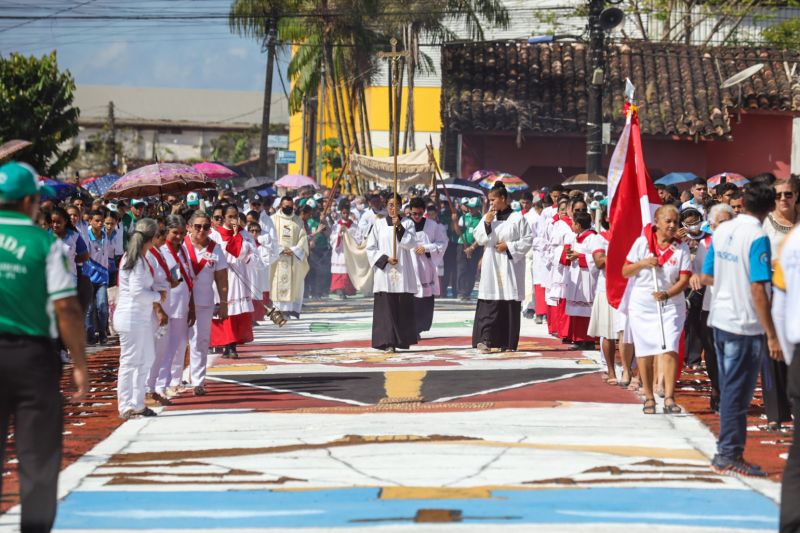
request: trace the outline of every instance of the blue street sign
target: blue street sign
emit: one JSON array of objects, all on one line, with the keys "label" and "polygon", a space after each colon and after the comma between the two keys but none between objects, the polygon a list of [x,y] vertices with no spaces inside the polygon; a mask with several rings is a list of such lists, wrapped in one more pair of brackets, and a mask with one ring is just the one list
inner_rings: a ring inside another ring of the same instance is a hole
[{"label": "blue street sign", "polygon": [[276,164],[292,164],[296,162],[296,151],[286,150],[278,150],[277,155]]}]

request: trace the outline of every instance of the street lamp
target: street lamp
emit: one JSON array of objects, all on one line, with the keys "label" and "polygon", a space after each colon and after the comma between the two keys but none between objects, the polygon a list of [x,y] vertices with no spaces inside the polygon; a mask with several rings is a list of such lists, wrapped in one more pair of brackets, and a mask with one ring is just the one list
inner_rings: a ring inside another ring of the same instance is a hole
[{"label": "street lamp", "polygon": [[[602,154],[602,88],[604,79],[605,57],[605,32],[610,30],[620,25],[624,18],[624,13],[617,7],[605,8],[605,0],[589,0],[589,51],[591,63],[591,70],[588,99],[587,112],[586,174],[595,175],[600,173]],[[607,0],[612,4],[618,4],[622,0]]]}]

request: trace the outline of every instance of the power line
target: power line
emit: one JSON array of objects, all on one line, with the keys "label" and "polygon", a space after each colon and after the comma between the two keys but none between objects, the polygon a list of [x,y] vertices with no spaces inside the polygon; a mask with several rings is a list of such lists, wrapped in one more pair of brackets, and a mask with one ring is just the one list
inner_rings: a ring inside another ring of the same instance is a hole
[{"label": "power line", "polygon": [[71,11],[87,5],[97,0],[87,0],[79,4],[65,8],[48,15],[36,17],[32,17],[20,23],[13,26],[4,28],[0,28],[0,33],[2,33],[30,24],[35,21],[48,19],[54,17],[59,14]]}]

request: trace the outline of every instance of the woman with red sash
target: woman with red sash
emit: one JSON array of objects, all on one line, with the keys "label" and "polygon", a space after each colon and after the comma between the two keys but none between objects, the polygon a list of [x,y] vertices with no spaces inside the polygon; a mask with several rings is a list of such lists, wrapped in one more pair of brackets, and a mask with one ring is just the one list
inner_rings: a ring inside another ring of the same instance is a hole
[{"label": "woman with red sash", "polygon": [[[217,316],[221,318],[227,317],[228,284],[226,256],[218,244],[209,237],[211,229],[211,220],[205,212],[198,210],[192,216],[189,221],[190,236],[185,238],[183,248],[188,258],[191,269],[190,275],[193,280],[192,294],[195,306],[196,321],[189,329],[190,373],[193,391],[196,396],[204,395],[206,392],[204,387],[207,367],[207,359],[210,343],[212,316],[214,315],[215,301],[220,302]],[[168,393],[178,392],[170,387]]]},{"label": "woman with red sash", "polygon": [[330,236],[331,254],[331,284],[330,291],[343,299],[356,293],[356,290],[351,281],[348,274],[344,251],[344,239],[345,233],[349,233],[354,240],[358,241],[359,234],[358,229],[350,217],[350,204],[346,199],[339,203],[339,210],[340,218],[334,226]]},{"label": "woman with red sash", "polygon": [[566,285],[566,310],[569,324],[567,334],[568,341],[576,344],[581,349],[594,349],[596,338],[588,334],[588,328],[596,290],[598,272],[592,260],[592,239],[596,234],[591,228],[592,220],[584,202],[576,200],[573,204],[573,230],[576,236],[570,250],[566,252],[564,258],[569,266],[569,274]]},{"label": "woman with red sash", "polygon": [[[630,295],[626,310],[645,396],[644,414],[654,414],[656,405],[654,398],[654,359],[659,356],[659,365],[665,376],[676,376],[680,338],[686,317],[686,308],[683,290],[687,287],[692,270],[691,254],[687,245],[676,238],[679,222],[679,214],[677,208],[671,205],[663,205],[656,211],[654,226],[647,226],[644,234],[634,242],[622,270],[623,277],[631,279],[629,283]],[[665,379],[664,413],[681,413],[674,399],[675,379]],[[658,283],[658,291],[654,289],[654,274]],[[662,325],[664,334],[663,345],[661,331]]]},{"label": "woman with red sash", "polygon": [[229,271],[228,279],[227,318],[212,319],[211,336],[211,346],[224,348],[222,358],[238,359],[237,345],[253,341],[252,316],[254,309],[252,301],[257,289],[252,286],[248,265],[254,258],[256,250],[251,240],[244,236],[237,206],[230,205],[225,208],[223,224],[217,227],[210,237],[223,248]]},{"label": "woman with red sash", "polygon": [[574,235],[572,228],[572,221],[569,215],[569,200],[565,198],[558,201],[558,210],[554,217],[549,230],[548,240],[549,244],[551,266],[549,283],[546,288],[546,299],[548,306],[548,331],[551,335],[561,338],[566,338],[568,328],[565,293],[566,287],[566,279],[570,269],[561,262],[561,258],[571,245]]}]

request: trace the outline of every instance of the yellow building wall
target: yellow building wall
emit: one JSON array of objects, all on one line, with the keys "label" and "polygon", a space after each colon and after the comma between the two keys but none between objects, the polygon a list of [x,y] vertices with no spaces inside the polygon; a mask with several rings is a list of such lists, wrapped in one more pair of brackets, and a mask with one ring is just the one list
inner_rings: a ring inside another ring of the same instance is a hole
[{"label": "yellow building wall", "polygon": [[[415,87],[414,92],[414,126],[416,133],[416,149],[422,148],[428,141],[429,135],[433,135],[435,157],[439,159],[438,140],[441,130],[440,96],[442,90],[438,87]],[[365,93],[370,130],[372,134],[373,156],[389,156],[389,124],[388,91],[386,87],[368,87]],[[290,115],[289,126],[289,150],[296,151],[296,163],[288,165],[288,173],[305,173],[314,176],[316,169],[301,168],[303,136],[310,132],[303,132],[302,112]],[[407,88],[402,90],[400,143],[403,142],[406,117]],[[326,117],[323,123],[325,138],[337,138],[337,126]],[[330,187],[335,176],[328,168],[323,168],[321,184]],[[332,105],[332,96],[326,93],[326,105],[331,111],[329,116],[334,117]],[[308,166],[308,155],[305,156],[305,165]],[[318,146],[319,136],[315,140],[315,146]],[[360,141],[360,130],[358,132]]]}]

